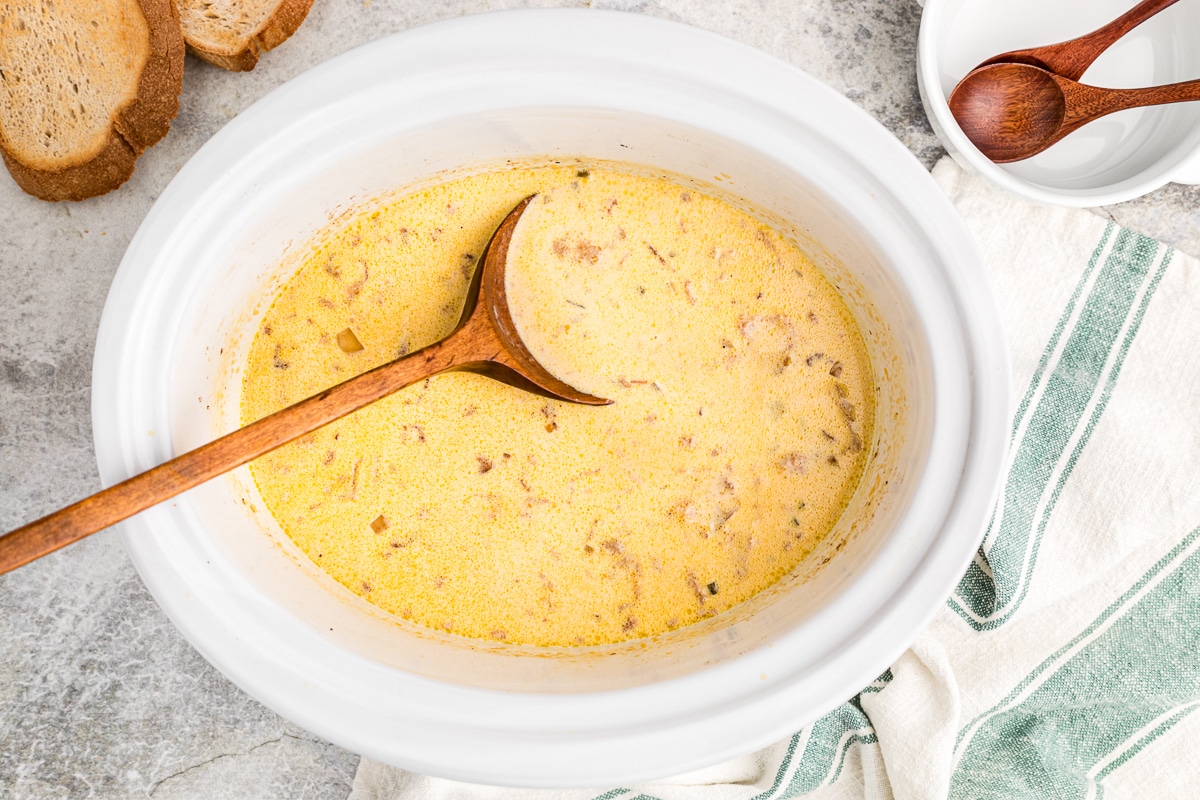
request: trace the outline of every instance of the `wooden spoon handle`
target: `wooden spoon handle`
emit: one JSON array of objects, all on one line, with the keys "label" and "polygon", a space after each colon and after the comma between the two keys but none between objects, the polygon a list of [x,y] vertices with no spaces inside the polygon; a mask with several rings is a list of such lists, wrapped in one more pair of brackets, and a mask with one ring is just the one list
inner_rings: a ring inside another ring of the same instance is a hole
[{"label": "wooden spoon handle", "polygon": [[1144,0],[1137,6],[1111,22],[1088,34],[1062,43],[1010,52],[984,63],[1012,62],[1027,63],[1046,68],[1050,72],[1078,81],[1094,61],[1113,44],[1136,27],[1167,8],[1175,4],[1179,0]]},{"label": "wooden spoon handle", "polygon": [[1060,134],[1066,134],[1097,118],[1120,111],[1134,108],[1200,100],[1200,79],[1160,86],[1132,89],[1110,89],[1081,84],[1059,82],[1067,102],[1067,111]]},{"label": "wooden spoon handle", "polygon": [[467,327],[438,343],[349,380],[98,493],[0,537],[0,575],[127,518],[147,508],[228,471],[400,389],[432,375],[479,359],[469,356],[480,344],[478,332]]},{"label": "wooden spoon handle", "polygon": [[1187,81],[1155,87],[1130,89],[1112,90],[1113,102],[1119,107],[1114,110],[1200,100],[1200,78]]}]

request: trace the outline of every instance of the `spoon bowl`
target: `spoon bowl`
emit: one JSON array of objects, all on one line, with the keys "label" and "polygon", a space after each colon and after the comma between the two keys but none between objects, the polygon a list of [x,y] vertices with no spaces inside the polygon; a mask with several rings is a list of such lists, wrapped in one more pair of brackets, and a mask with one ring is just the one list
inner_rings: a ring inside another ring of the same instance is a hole
[{"label": "spoon bowl", "polygon": [[[436,371],[456,370],[477,372],[520,389],[552,398],[587,405],[606,405],[612,402],[580,391],[557,378],[537,361],[520,337],[508,306],[506,284],[507,254],[515,228],[536,195],[530,195],[516,205],[500,224],[489,242],[481,259],[482,266],[474,273],[458,324],[450,336],[418,353],[426,353],[426,363],[437,361],[437,355],[444,351],[453,353],[454,364]],[[412,356],[397,359],[403,362]]]},{"label": "spoon bowl", "polygon": [[1025,159],[1047,148],[1057,140],[1064,123],[1067,107],[1066,97],[1051,73],[1027,64],[1003,63],[976,68],[956,86],[948,101],[950,109],[965,134],[988,158],[997,163],[1005,163]]}]

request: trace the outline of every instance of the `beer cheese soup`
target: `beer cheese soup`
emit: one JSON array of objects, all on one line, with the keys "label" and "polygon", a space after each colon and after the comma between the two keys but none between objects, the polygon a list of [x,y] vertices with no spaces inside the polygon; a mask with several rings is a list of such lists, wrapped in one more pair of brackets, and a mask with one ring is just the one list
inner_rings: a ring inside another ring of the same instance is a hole
[{"label": "beer cheese soup", "polygon": [[603,408],[547,400],[474,374],[452,373],[429,378],[257,460],[250,467],[262,498],[286,534],[326,573],[376,606],[424,626],[469,637],[542,646],[595,645],[660,634],[723,612],[771,586],[809,554],[840,517],[864,470],[873,424],[873,377],[862,337],[840,295],[794,244],[741,210],[689,187],[617,171],[550,167],[497,171],[447,182],[391,201],[324,233],[260,323],[245,368],[241,415],[246,424],[326,388],[447,336],[459,318],[468,284],[492,231],[519,200],[535,192],[510,246],[507,289],[518,332],[542,365],[580,390],[615,401]]}]

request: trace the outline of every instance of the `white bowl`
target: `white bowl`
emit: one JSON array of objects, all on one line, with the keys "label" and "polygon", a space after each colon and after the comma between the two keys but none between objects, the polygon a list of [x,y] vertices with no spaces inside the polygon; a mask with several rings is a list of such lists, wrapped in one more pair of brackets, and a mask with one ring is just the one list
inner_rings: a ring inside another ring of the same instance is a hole
[{"label": "white bowl", "polygon": [[[999,53],[1069,40],[1089,32],[1118,17],[1134,5],[1131,0],[924,0],[918,51],[918,83],[925,110],[938,137],[957,162],[1006,189],[1040,202],[1076,207],[1104,206],[1142,196],[1170,182],[1200,184],[1200,102],[1123,111],[1094,121],[1034,158],[1001,166],[991,162],[966,138],[951,114],[946,100],[954,87],[974,66]],[[1200,3],[1180,2],[1132,31],[1107,50],[1083,75],[1083,83],[1115,88],[1153,86],[1200,77]]]},{"label": "white bowl", "polygon": [[648,642],[537,655],[522,648],[467,642],[388,617],[333,582],[302,557],[262,510],[244,469],[146,512],[123,526],[124,541],[148,588],[189,641],[234,682],[280,714],[346,748],[410,769],[469,781],[531,786],[589,786],[640,781],[716,762],[780,739],[853,695],[897,657],[947,597],[978,545],[1000,471],[1008,418],[1009,378],[1004,338],[980,256],[950,205],[918,162],[877,123],[834,91],[758,51],[689,27],[630,15],[583,11],[520,11],[469,17],[413,30],[352,51],[294,79],[233,120],[194,156],[155,203],[125,256],[104,311],[94,368],[93,423],[101,475],[108,485],[236,426],[241,360],[258,321],[313,233],[353,205],[454,169],[545,157],[622,160],[681,175],[736,201],[747,201],[793,234],[841,287],[865,327],[877,368],[889,370],[880,401],[879,450],[864,485],[826,546],[780,586],[730,614]]}]

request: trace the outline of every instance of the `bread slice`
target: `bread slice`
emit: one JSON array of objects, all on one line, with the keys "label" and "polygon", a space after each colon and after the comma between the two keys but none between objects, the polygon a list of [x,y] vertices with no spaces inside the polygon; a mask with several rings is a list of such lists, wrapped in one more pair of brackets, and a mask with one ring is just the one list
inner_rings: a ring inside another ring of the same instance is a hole
[{"label": "bread slice", "polygon": [[120,186],[131,176],[137,156],[165,135],[178,110],[185,50],[173,0],[4,0],[0,5],[0,155],[22,189],[45,200],[78,200],[102,194]]},{"label": "bread slice", "polygon": [[185,41],[193,54],[211,63],[231,71],[248,71],[256,66],[260,52],[272,49],[288,39],[299,27],[310,10],[313,0],[179,0],[179,11]]}]

